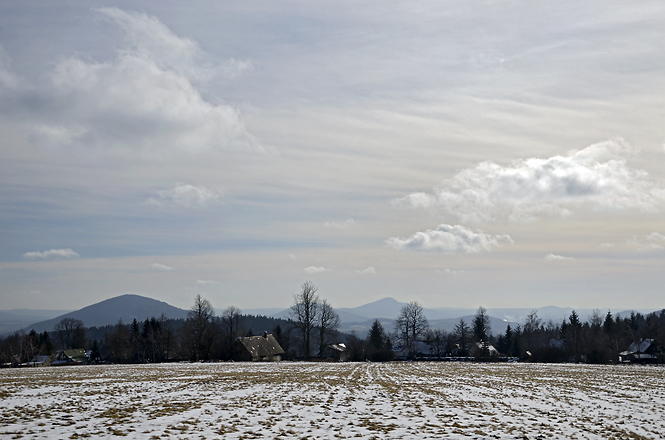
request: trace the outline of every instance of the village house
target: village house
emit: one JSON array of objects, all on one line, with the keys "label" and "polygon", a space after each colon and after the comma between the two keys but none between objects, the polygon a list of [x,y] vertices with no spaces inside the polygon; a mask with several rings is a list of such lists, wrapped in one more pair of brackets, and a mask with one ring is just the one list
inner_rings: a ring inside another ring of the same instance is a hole
[{"label": "village house", "polygon": [[285,352],[272,334],[265,332],[263,336],[259,336],[241,337],[236,340],[237,350],[237,355],[235,360],[242,361],[280,361],[282,356]]},{"label": "village house", "polygon": [[619,353],[619,363],[655,363],[663,361],[663,348],[652,339],[641,339],[638,341],[634,341],[626,350]]},{"label": "village house", "polygon": [[62,350],[57,353],[55,360],[50,363],[55,366],[60,365],[79,365],[88,363],[88,355],[84,349],[70,349],[66,350]]},{"label": "village house", "polygon": [[351,355],[350,351],[349,351],[347,346],[343,343],[336,344],[330,344],[326,346],[325,355],[326,358],[344,362],[349,360]]}]

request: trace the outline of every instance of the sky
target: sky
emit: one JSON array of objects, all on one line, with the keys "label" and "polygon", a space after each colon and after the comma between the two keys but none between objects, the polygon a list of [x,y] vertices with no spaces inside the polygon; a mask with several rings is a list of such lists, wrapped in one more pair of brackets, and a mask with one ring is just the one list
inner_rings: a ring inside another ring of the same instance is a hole
[{"label": "sky", "polygon": [[73,310],[125,293],[141,294],[189,309],[198,293],[218,308],[289,307],[303,282],[311,281],[334,307],[354,307],[386,297],[418,302],[426,307],[487,307],[664,308],[665,263],[665,3],[661,1],[575,0],[540,2],[525,0],[208,2],[204,1],[27,2],[0,2],[0,309],[24,308]]}]

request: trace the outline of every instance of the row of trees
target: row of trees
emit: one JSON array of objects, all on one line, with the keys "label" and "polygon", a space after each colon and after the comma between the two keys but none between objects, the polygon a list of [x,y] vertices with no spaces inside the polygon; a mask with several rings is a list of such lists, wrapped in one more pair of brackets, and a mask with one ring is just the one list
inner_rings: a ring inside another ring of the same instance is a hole
[{"label": "row of trees", "polygon": [[288,320],[256,316],[244,316],[236,306],[227,307],[220,316],[216,316],[212,304],[198,294],[185,320],[171,320],[164,316],[147,318],[142,322],[135,319],[130,323],[119,321],[116,325],[99,328],[85,328],[84,323],[78,319],[65,318],[55,326],[53,331],[38,334],[33,330],[28,335],[18,332],[0,341],[0,361],[4,363],[18,361],[28,363],[39,355],[52,355],[56,349],[84,348],[93,351],[94,358],[120,363],[162,362],[176,360],[187,360],[198,361],[234,359],[237,353],[236,339],[241,336],[253,336],[252,326],[258,326],[259,335],[270,328],[288,357],[294,359],[310,359],[314,354],[322,359],[325,355],[325,348],[336,336],[340,318],[328,301],[318,297],[316,286],[306,281],[295,296]]},{"label": "row of trees", "polygon": [[508,327],[504,333],[493,335],[486,309],[480,306],[470,323],[461,318],[452,331],[430,328],[423,308],[415,301],[402,307],[391,331],[387,331],[379,320],[374,321],[366,337],[361,338],[354,334],[338,334],[339,316],[328,301],[319,297],[317,287],[308,280],[294,296],[288,320],[242,315],[238,308],[230,306],[217,317],[210,302],[198,295],[185,320],[171,320],[164,316],[99,328],[85,328],[81,321],[69,318],[61,320],[51,332],[16,333],[0,341],[0,360],[4,363],[18,358],[27,363],[37,355],[52,354],[56,348],[88,348],[94,353],[93,358],[116,362],[161,362],[175,360],[205,361],[214,359],[229,360],[236,356],[236,338],[253,334],[252,326],[261,332],[270,329],[286,353],[286,359],[326,358],[326,346],[334,342],[345,342],[352,360],[388,361],[394,358],[396,354],[413,359],[420,357],[439,358],[454,356],[490,357],[498,355],[489,348],[494,346],[501,356],[515,357],[538,362],[558,362],[567,361],[601,363],[616,361],[620,352],[634,342],[646,337],[665,342],[665,311],[644,315],[633,313],[627,317],[614,317],[609,311],[604,315],[594,312],[586,323],[574,311],[560,323],[542,322],[535,310],[529,314],[523,326]]},{"label": "row of trees", "polygon": [[[614,317],[609,310],[604,316],[598,311],[594,311],[587,322],[582,322],[576,311],[572,311],[568,318],[559,323],[543,322],[535,310],[529,314],[524,325],[513,328],[509,325],[503,334],[492,335],[490,321],[486,309],[480,306],[470,324],[461,318],[452,332],[430,328],[422,307],[413,301],[403,307],[395,322],[395,339],[404,353],[409,357],[426,356],[437,358],[448,356],[471,356],[489,357],[498,355],[526,359],[537,362],[577,362],[604,363],[617,361],[619,354],[633,342],[645,339],[653,339],[657,344],[665,342],[665,310],[644,315],[633,312],[627,317]],[[369,333],[378,332],[375,327],[380,324],[377,320]],[[494,347],[498,352],[490,352],[490,347]]]}]

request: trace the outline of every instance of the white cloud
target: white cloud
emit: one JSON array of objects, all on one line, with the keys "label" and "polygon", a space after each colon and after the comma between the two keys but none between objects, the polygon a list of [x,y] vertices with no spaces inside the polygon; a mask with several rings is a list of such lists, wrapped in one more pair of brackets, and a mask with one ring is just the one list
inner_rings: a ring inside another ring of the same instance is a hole
[{"label": "white cloud", "polygon": [[173,271],[174,269],[175,268],[162,264],[158,263],[154,263],[150,265],[153,270],[162,271]]},{"label": "white cloud", "polygon": [[350,218],[345,220],[339,221],[326,222],[324,223],[324,227],[328,228],[339,229],[347,229],[351,227],[356,223],[354,219]]},{"label": "white cloud", "polygon": [[392,247],[399,250],[405,250],[428,251],[450,254],[456,254],[488,252],[496,248],[513,242],[510,236],[506,235],[493,235],[480,232],[475,232],[459,225],[453,225],[441,224],[434,230],[429,229],[423,232],[418,232],[411,236],[406,238],[392,237],[387,240],[387,244]]},{"label": "white cloud", "polygon": [[177,183],[172,189],[159,191],[156,196],[148,199],[147,203],[159,206],[204,207],[212,205],[220,202],[221,196],[219,192],[210,189],[204,186],[197,186],[181,183]]},{"label": "white cloud", "polygon": [[507,167],[490,162],[479,163],[475,168],[463,170],[434,189],[433,193],[413,193],[394,201],[394,203],[419,208],[429,208],[471,222],[483,222],[501,220],[528,220],[544,216],[571,216],[577,209],[620,210],[658,211],[665,200],[664,183],[653,180],[647,172],[630,168],[626,159],[637,152],[620,138],[592,145],[584,149],[545,159],[533,158],[518,161]]},{"label": "white cloud", "polygon": [[356,273],[363,275],[370,274],[376,274],[376,271],[374,267],[372,266],[371,266],[361,270],[356,270]]},{"label": "white cloud", "polygon": [[629,247],[636,248],[640,250],[656,250],[665,249],[665,235],[657,232],[653,232],[645,236],[637,236],[630,239],[625,242]]},{"label": "white cloud", "polygon": [[228,78],[236,77],[246,70],[252,67],[251,61],[231,59],[219,65],[210,64],[206,59],[207,55],[196,42],[188,38],[177,35],[173,32],[157,18],[144,13],[123,10],[114,8],[102,8],[97,11],[108,17],[125,32],[129,50],[153,61],[166,69],[175,71],[193,81],[206,81],[216,76],[222,75]]},{"label": "white cloud", "polygon": [[158,154],[180,151],[193,153],[222,149],[263,151],[258,142],[246,129],[238,110],[228,105],[203,99],[198,85],[212,77],[211,70],[230,70],[235,76],[248,64],[234,60],[227,66],[208,66],[202,63],[206,56],[194,41],[176,35],[156,18],[142,13],[127,12],[114,8],[100,10],[126,32],[129,45],[113,59],[99,62],[77,57],[60,60],[51,77],[52,96],[60,107],[57,116],[47,117],[47,121],[33,125],[32,140],[40,145],[71,146],[135,152],[142,151]]},{"label": "white cloud", "polygon": [[198,285],[212,285],[221,283],[219,281],[209,280],[197,280],[196,283]]},{"label": "white cloud", "polygon": [[465,272],[462,270],[446,268],[444,269],[437,269],[436,272],[438,273],[442,273],[450,275],[457,275],[462,274]]},{"label": "white cloud", "polygon": [[310,266],[305,268],[304,267],[304,272],[310,274],[316,274],[321,273],[328,272],[331,270],[330,269],[323,267],[314,266]]},{"label": "white cloud", "polygon": [[553,261],[551,262],[560,261],[569,261],[574,260],[576,259],[572,257],[568,257],[551,253],[548,254],[543,258],[548,261]]},{"label": "white cloud", "polygon": [[59,258],[68,259],[77,258],[81,256],[70,248],[65,249],[52,249],[42,252],[38,251],[28,252],[22,255],[25,259],[53,259]]}]

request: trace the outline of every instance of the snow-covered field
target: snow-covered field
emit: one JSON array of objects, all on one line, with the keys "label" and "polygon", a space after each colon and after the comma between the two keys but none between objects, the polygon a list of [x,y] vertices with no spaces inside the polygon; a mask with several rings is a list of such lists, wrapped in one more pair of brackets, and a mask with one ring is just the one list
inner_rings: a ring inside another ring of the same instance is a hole
[{"label": "snow-covered field", "polygon": [[146,439],[179,439],[396,438],[438,439],[459,438],[576,438],[580,439],[645,438],[655,439],[665,437],[665,367],[516,364],[422,363],[284,363],[160,364],[156,365],[56,367],[0,370],[0,438],[60,439],[128,437]]}]

